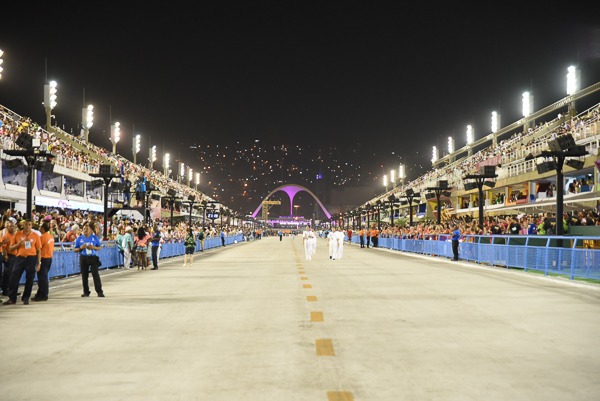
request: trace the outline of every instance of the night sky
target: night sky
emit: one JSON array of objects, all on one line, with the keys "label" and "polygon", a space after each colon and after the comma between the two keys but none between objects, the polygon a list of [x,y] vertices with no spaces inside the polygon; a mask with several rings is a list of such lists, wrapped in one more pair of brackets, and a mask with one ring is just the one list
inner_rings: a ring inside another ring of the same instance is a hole
[{"label": "night sky", "polygon": [[[183,159],[197,171],[205,170],[191,145],[275,144],[331,146],[358,150],[364,171],[387,171],[404,161],[412,178],[431,168],[431,146],[445,150],[448,136],[454,136],[457,149],[465,144],[466,124],[474,125],[476,139],[489,133],[492,110],[501,113],[503,127],[521,118],[521,93],[533,92],[536,110],[565,97],[567,66],[576,65],[581,71],[581,88],[600,81],[600,23],[597,14],[562,3],[541,8],[511,2],[497,3],[502,9],[463,9],[462,5],[413,6],[398,2],[239,2],[220,1],[207,4],[165,2],[158,9],[107,2],[94,4],[83,2],[43,3],[34,7],[26,2],[3,4],[0,47],[4,52],[3,74],[0,83],[0,104],[44,124],[43,87],[48,80],[58,81],[58,105],[54,112],[56,124],[67,132],[78,133],[83,103],[95,105],[95,119],[89,140],[110,150],[110,122],[120,121],[122,138],[116,150],[131,160],[132,129],[143,136],[138,160],[148,158],[148,145],[157,145],[159,163],[164,153],[171,153],[171,160]],[[206,176],[206,182],[219,178]]]}]

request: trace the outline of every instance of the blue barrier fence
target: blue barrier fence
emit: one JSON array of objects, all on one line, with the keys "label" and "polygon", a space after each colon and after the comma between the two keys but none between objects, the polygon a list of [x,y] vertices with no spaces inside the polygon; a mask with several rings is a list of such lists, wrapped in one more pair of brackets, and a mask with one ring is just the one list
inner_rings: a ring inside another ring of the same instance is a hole
[{"label": "blue barrier fence", "polygon": [[[540,271],[546,275],[555,274],[567,276],[571,279],[579,278],[596,279],[600,280],[600,237],[545,236],[477,235],[466,235],[461,238],[459,249],[459,255],[460,259],[489,265]],[[401,251],[448,258],[453,257],[450,237],[445,234],[427,239],[390,238],[379,238],[377,247]],[[352,242],[358,244],[360,240],[358,236],[353,236]]]},{"label": "blue barrier fence", "polygon": [[[79,254],[73,251],[73,243],[56,243],[51,268],[49,274],[50,279],[54,278],[67,277],[73,275],[80,274],[79,259]],[[100,269],[109,269],[124,265],[123,264],[122,258],[114,241],[105,241],[102,248],[99,252],[100,260],[102,264]],[[184,255],[185,247],[183,242],[162,244],[159,260]],[[223,246],[220,237],[212,237],[204,240],[204,249],[206,250]],[[244,241],[244,235],[234,235],[225,238],[225,246]],[[201,251],[201,246],[200,241],[196,241],[196,252]],[[20,285],[25,283],[25,275],[23,274],[20,281]]]}]

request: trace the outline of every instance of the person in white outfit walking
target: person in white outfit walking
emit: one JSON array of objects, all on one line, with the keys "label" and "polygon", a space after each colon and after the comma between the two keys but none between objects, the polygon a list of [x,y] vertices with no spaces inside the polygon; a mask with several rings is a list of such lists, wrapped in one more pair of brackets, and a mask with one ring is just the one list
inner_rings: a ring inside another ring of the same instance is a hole
[{"label": "person in white outfit walking", "polygon": [[340,228],[334,232],[334,259],[342,259],[343,254],[344,238],[345,238],[343,230]]},{"label": "person in white outfit walking", "polygon": [[330,259],[334,259],[334,250],[336,246],[335,241],[335,229],[332,227],[330,231],[328,232],[327,237],[328,244],[329,254]]},{"label": "person in white outfit walking", "polygon": [[[305,250],[305,254],[306,260],[311,260],[313,255],[315,254],[316,242],[316,236],[314,232],[310,226],[307,226],[303,233],[303,243]],[[314,242],[314,247],[313,245]]]}]

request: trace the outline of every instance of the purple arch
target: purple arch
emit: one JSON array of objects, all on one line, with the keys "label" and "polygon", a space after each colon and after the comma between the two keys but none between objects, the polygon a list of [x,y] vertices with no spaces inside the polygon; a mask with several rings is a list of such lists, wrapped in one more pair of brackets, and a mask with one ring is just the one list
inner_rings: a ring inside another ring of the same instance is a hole
[{"label": "purple arch", "polygon": [[[268,194],[263,201],[268,200],[270,196],[276,192],[281,191],[286,192],[290,200],[290,216],[294,215],[293,214],[293,201],[297,193],[301,191],[304,191],[310,194],[319,205],[329,220],[331,217],[331,215],[320,201],[315,194],[305,187],[299,185],[293,184],[287,184],[279,187],[275,189]],[[254,219],[262,207],[262,201],[261,203],[252,215]]]}]

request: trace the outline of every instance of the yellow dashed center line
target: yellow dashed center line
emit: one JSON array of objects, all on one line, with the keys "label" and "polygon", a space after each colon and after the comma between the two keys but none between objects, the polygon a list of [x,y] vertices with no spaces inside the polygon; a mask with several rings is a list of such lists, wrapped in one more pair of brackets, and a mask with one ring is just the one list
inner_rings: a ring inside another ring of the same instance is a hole
[{"label": "yellow dashed center line", "polygon": [[317,356],[335,356],[335,353],[333,347],[332,341],[329,339],[317,339],[316,341],[315,339],[315,344],[316,352]]},{"label": "yellow dashed center line", "polygon": [[317,296],[307,296],[306,298],[308,302],[316,302],[317,300]]},{"label": "yellow dashed center line", "polygon": [[304,276],[304,277],[299,278],[302,280],[308,280],[308,277]]},{"label": "yellow dashed center line", "polygon": [[315,312],[311,312],[311,322],[323,322],[324,320],[323,312],[317,311]]},{"label": "yellow dashed center line", "polygon": [[330,401],[355,401],[351,392],[341,391],[330,391],[328,392],[327,393],[327,400]]},{"label": "yellow dashed center line", "polygon": [[312,285],[308,284],[303,284],[303,288],[309,289],[312,288]]}]

